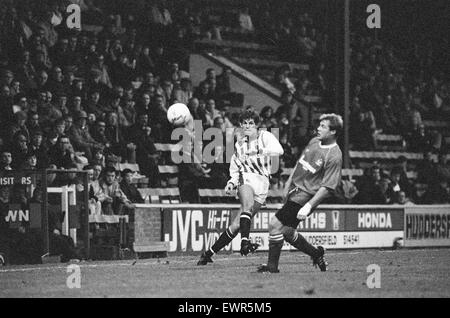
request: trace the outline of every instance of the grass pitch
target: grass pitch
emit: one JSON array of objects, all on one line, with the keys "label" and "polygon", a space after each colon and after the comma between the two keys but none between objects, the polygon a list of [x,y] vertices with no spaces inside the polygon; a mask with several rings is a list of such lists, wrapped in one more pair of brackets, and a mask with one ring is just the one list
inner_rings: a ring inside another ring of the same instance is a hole
[{"label": "grass pitch", "polygon": [[[244,258],[236,254],[219,254],[214,257],[214,263],[206,266],[195,266],[199,256],[170,256],[166,258],[131,261],[89,262],[79,263],[81,276],[81,288],[68,289],[66,282],[71,273],[67,273],[67,264],[62,264],[27,266],[12,266],[0,268],[0,297],[122,297],[191,298],[197,297],[208,298],[238,298],[242,297],[259,298],[284,297],[288,298],[313,297],[450,297],[450,249],[402,249],[393,251],[381,250],[329,251],[325,255],[329,263],[329,270],[324,273],[313,267],[309,257],[299,252],[282,252],[279,274],[262,274],[256,272],[256,266],[267,261],[267,252],[260,252]],[[370,264],[378,264],[381,273],[380,288],[369,289],[366,283],[370,273],[367,268]]]}]

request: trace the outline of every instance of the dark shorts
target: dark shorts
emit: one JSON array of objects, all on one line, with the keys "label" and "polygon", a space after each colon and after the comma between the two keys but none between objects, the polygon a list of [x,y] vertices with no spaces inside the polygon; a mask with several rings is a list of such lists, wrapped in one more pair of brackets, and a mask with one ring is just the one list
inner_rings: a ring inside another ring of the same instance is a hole
[{"label": "dark shorts", "polygon": [[303,206],[299,204],[292,201],[287,201],[283,206],[276,214],[277,219],[284,225],[287,226],[291,227],[295,229],[298,227],[300,220],[297,219],[297,214],[300,209]]}]

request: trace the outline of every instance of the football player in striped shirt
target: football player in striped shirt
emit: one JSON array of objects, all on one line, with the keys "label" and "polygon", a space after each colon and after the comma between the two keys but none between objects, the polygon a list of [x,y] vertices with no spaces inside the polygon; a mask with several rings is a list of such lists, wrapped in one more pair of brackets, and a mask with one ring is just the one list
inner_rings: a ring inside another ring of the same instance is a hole
[{"label": "football player in striped shirt", "polygon": [[264,203],[268,194],[269,186],[269,180],[271,172],[271,157],[282,155],[284,151],[281,145],[275,136],[268,131],[258,130],[258,125],[260,121],[259,115],[253,111],[244,111],[240,117],[240,127],[236,132],[237,141],[235,145],[235,152],[231,158],[230,167],[230,179],[227,184],[225,189],[227,194],[231,194],[236,188],[237,190],[241,204],[241,212],[233,221],[227,230],[223,232],[219,238],[212,247],[201,255],[198,265],[205,265],[212,261],[211,257],[231,242],[240,230],[241,236],[241,247],[240,251],[243,256],[255,251],[258,245],[249,241],[249,236],[251,225],[251,219],[260,209]]},{"label": "football player in striped shirt", "polygon": [[323,114],[320,118],[320,123],[317,129],[317,136],[311,140],[303,152],[286,184],[287,193],[286,202],[270,221],[269,228],[269,250],[268,263],[258,267],[258,272],[264,272],[279,273],[278,264],[284,240],[311,257],[314,265],[319,267],[321,271],[326,271],[327,264],[324,259],[324,250],[322,246],[315,248],[296,230],[300,222],[306,219],[322,201],[330,195],[337,187],[341,180],[342,160],[342,153],[336,141],[343,129],[343,121],[340,115],[333,114]]}]

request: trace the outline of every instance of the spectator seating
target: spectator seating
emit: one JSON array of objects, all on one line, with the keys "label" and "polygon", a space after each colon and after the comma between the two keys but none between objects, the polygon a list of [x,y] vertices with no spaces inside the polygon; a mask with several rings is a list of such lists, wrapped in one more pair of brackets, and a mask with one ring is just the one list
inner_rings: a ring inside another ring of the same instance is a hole
[{"label": "spectator seating", "polygon": [[158,168],[159,172],[161,176],[161,181],[162,185],[169,187],[176,187],[178,184],[178,175],[179,171],[178,166],[174,165],[159,165]]},{"label": "spectator seating", "polygon": [[375,138],[377,141],[377,146],[376,150],[393,151],[400,151],[403,149],[404,145],[404,138],[400,135],[379,134],[375,134]]},{"label": "spectator seating", "polygon": [[199,199],[200,203],[233,203],[237,202],[237,200],[235,196],[230,196],[226,194],[224,189],[199,189],[198,191]]},{"label": "spectator seating", "polygon": [[140,173],[140,169],[138,164],[136,163],[133,164],[129,163],[120,163],[118,164],[118,168],[121,172],[122,171],[126,169],[130,169],[133,173],[133,175],[132,182],[135,183],[138,188],[143,188],[147,187],[149,182],[149,178],[146,177]]},{"label": "spectator seating", "polygon": [[176,144],[156,143],[155,142],[155,147],[158,152],[160,156],[158,163],[162,165],[172,164],[171,155],[172,152],[176,152],[180,151],[181,147],[180,145]]},{"label": "spectator seating", "polygon": [[181,201],[180,193],[179,188],[139,188],[138,190],[144,199],[146,203],[162,203],[166,204],[175,203],[180,203]]}]

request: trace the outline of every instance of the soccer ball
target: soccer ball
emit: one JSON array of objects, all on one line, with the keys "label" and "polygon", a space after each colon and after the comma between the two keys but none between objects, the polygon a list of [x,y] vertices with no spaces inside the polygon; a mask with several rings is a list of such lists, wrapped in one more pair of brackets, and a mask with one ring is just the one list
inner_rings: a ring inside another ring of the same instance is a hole
[{"label": "soccer ball", "polygon": [[182,126],[186,124],[190,116],[190,112],[188,108],[185,104],[181,103],[176,103],[172,105],[168,108],[167,114],[167,118],[170,123],[175,126]]}]

